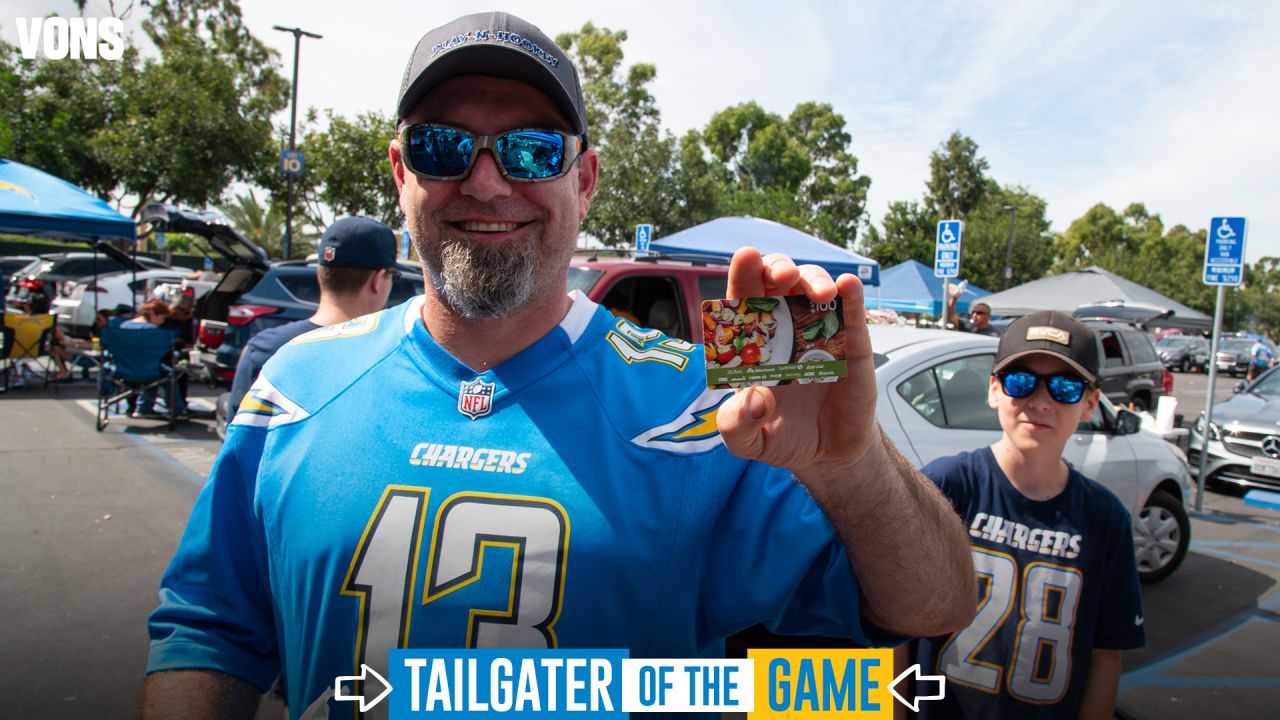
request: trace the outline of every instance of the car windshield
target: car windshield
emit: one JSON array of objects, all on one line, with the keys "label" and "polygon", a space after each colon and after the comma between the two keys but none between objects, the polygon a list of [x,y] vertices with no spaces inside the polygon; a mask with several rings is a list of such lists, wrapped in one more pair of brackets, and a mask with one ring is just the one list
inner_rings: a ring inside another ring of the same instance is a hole
[{"label": "car windshield", "polygon": [[1276,372],[1271,372],[1260,378],[1253,386],[1249,388],[1249,392],[1261,396],[1275,398],[1280,397],[1280,373]]},{"label": "car windshield", "polygon": [[1222,341],[1219,348],[1220,352],[1240,352],[1249,350],[1255,342],[1251,340],[1246,340],[1233,339]]},{"label": "car windshield", "polygon": [[603,275],[603,271],[575,266],[568,267],[567,286],[568,291],[580,290],[585,295],[593,287],[598,279]]},{"label": "car windshield", "polygon": [[1171,347],[1192,347],[1196,342],[1190,338],[1164,338],[1157,343],[1157,346],[1162,348]]}]

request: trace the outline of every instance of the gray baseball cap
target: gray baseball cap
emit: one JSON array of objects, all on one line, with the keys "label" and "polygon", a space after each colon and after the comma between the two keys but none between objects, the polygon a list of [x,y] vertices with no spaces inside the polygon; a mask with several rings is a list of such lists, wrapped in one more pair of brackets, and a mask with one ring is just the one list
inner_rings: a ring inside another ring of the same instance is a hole
[{"label": "gray baseball cap", "polygon": [[585,137],[587,133],[587,119],[583,92],[576,69],[565,52],[538,28],[525,20],[503,12],[488,12],[464,16],[427,32],[418,42],[406,67],[397,104],[397,120],[404,120],[428,91],[443,81],[460,75],[482,75],[513,79],[529,84],[547,95],[572,124],[574,132]]}]

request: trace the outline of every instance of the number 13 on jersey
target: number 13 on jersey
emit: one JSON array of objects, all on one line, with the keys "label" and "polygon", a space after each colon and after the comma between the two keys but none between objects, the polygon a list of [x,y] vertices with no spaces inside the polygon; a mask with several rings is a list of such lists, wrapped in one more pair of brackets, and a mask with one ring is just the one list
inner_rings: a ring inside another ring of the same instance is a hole
[{"label": "number 13 on jersey", "polygon": [[[456,644],[471,647],[553,648],[558,646],[554,628],[562,605],[569,532],[568,518],[562,506],[549,499],[515,495],[463,492],[448,497],[437,510],[427,549],[427,569],[420,604],[426,606],[479,580],[485,573],[486,551],[509,550],[510,565],[499,565],[491,553],[488,572],[509,579],[504,597],[485,598],[471,607],[464,636],[459,626]],[[354,554],[341,593],[360,598],[355,667],[365,663],[380,671],[386,668],[388,650],[408,646],[417,598],[417,581],[430,488],[388,486],[375,509]]]}]

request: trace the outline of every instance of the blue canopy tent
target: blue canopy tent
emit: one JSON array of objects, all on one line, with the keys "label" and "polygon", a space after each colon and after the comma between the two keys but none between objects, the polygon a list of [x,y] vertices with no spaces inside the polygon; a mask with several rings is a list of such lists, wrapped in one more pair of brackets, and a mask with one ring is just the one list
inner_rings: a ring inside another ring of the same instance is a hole
[{"label": "blue canopy tent", "polygon": [[20,163],[0,159],[0,232],[41,236],[62,240],[94,242],[105,239],[135,239],[136,232],[132,221],[114,210],[103,201],[72,184],[39,170]]},{"label": "blue canopy tent", "polygon": [[[96,253],[102,248],[110,248],[104,252],[124,257],[122,252],[99,243],[104,240],[136,239],[136,231],[133,221],[112,209],[107,203],[70,183],[30,166],[0,158],[0,232],[43,237],[66,241],[90,243],[95,254],[94,275],[96,280],[97,272]],[[98,294],[93,292],[94,309],[97,313]],[[136,277],[137,263],[130,261],[121,264],[132,265]]]},{"label": "blue canopy tent", "polygon": [[679,260],[727,262],[738,248],[745,246],[757,247],[762,253],[784,252],[798,263],[820,265],[834,276],[847,272],[855,275],[866,285],[877,285],[880,281],[879,264],[875,261],[838,247],[806,233],[772,221],[746,216],[719,218],[650,242],[650,249]]},{"label": "blue canopy tent", "polygon": [[[909,260],[882,271],[880,277],[880,288],[874,297],[868,296],[866,305],[870,308],[884,308],[900,312],[939,315],[943,310],[942,280],[934,276],[932,268],[915,260]],[[957,313],[965,313],[972,301],[990,295],[989,291],[969,284],[957,300],[956,309]]]}]

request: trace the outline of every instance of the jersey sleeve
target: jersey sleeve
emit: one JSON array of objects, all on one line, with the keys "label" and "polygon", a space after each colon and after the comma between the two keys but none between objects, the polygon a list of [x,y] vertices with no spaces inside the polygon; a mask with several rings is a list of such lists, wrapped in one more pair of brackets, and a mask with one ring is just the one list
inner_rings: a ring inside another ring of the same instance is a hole
[{"label": "jersey sleeve", "polygon": [[1093,647],[1100,649],[1129,649],[1142,647],[1145,643],[1144,617],[1129,514],[1113,496],[1107,499],[1111,501],[1110,526],[1113,530],[1104,556],[1106,565],[1103,576],[1103,590]]},{"label": "jersey sleeve", "polygon": [[921,472],[938,487],[962,519],[966,519],[965,514],[969,498],[970,474],[967,470],[968,465],[964,461],[966,454],[938,458],[923,467]]},{"label": "jersey sleeve", "polygon": [[253,509],[255,481],[266,430],[251,426],[232,426],[209,481],[198,498],[175,556],[161,581],[158,606],[148,619],[150,645],[147,672],[187,669],[215,670],[241,678],[266,692],[280,672],[279,657],[269,589],[266,549],[262,527]]},{"label": "jersey sleeve", "polygon": [[264,359],[256,348],[251,338],[240,355],[236,367],[230,394],[230,405],[228,409],[229,414],[233,416],[237,410],[240,403],[261,371]]},{"label": "jersey sleeve", "polygon": [[714,637],[724,637],[760,622],[780,635],[821,635],[847,638],[864,645],[889,644],[899,641],[861,618],[858,585],[843,543],[839,540],[817,503],[788,471],[753,462],[747,468],[713,529],[706,559],[701,624]]}]

